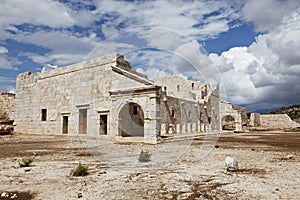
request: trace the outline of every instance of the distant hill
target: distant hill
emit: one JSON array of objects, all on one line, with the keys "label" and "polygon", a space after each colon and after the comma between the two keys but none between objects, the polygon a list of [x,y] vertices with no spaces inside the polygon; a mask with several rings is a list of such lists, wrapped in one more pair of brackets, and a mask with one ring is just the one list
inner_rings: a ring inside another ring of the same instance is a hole
[{"label": "distant hill", "polygon": [[286,114],[293,120],[299,123],[300,123],[300,104],[296,105],[294,105],[287,107],[282,107],[281,109],[275,110],[270,111],[265,114]]}]

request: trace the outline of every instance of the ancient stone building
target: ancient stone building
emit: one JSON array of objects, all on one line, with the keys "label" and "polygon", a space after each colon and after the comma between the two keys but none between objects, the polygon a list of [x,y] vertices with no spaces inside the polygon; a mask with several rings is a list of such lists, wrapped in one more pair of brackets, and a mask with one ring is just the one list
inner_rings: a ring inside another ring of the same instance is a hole
[{"label": "ancient stone building", "polygon": [[247,126],[248,122],[248,120],[245,108],[244,108],[237,106],[233,106],[231,103],[223,101],[220,101],[220,106],[219,110],[220,116],[220,125],[221,125],[220,129],[225,130],[231,130],[242,131],[243,129],[243,125],[246,126]]},{"label": "ancient stone building", "polygon": [[0,92],[0,122],[12,121],[14,119],[15,105],[15,94],[8,93],[2,92]]},{"label": "ancient stone building", "polygon": [[148,79],[146,75],[139,74],[121,54],[115,54],[110,55],[59,68],[44,72],[34,73],[28,72],[18,75],[16,86],[16,100],[15,131],[26,133],[77,134],[117,136],[124,137],[130,136],[143,137],[146,142],[156,143],[161,134],[174,133],[216,131],[220,131],[219,108],[219,90],[217,85],[212,86],[196,81],[185,80],[175,76],[161,78],[153,81]]}]

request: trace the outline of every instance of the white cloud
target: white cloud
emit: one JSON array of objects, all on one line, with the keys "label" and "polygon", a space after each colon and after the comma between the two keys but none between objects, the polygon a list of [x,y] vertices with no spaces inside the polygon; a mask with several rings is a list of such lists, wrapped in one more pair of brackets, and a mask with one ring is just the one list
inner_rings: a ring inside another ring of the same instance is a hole
[{"label": "white cloud", "polygon": [[8,53],[8,50],[4,47],[0,46],[0,54],[4,54]]},{"label": "white cloud", "polygon": [[[267,34],[263,34],[257,37],[255,42],[248,47],[236,47],[224,52],[219,56],[215,54],[210,54],[209,57],[215,65],[219,68],[222,73],[223,82],[226,92],[223,96],[227,100],[237,104],[257,104],[256,109],[262,106],[270,108],[275,105],[300,101],[299,100],[300,93],[298,89],[300,84],[299,80],[300,74],[300,45],[300,41],[298,35],[300,35],[300,13],[298,9],[284,16],[282,23]],[[285,99],[291,99],[284,102]]]},{"label": "white cloud", "polygon": [[294,9],[300,6],[300,2],[297,0],[288,0],[284,1],[276,0],[265,0],[261,1],[253,0],[248,0],[243,8],[243,10],[244,16],[246,20],[254,23],[255,24],[258,31],[272,31],[272,29],[276,28],[281,22],[283,17],[290,12],[291,9]]},{"label": "white cloud", "polygon": [[[200,37],[202,38],[215,36],[222,32],[228,30],[228,23],[241,17],[235,9],[239,9],[239,6],[232,6],[233,2],[217,1],[195,1],[191,3],[188,3],[184,1],[147,1],[143,2],[107,1],[99,1],[98,6],[97,13],[101,16],[105,14],[112,14],[116,28],[120,24],[128,30],[141,27],[163,27],[163,28],[181,32],[183,34],[187,35]],[[220,14],[215,14],[204,19],[204,16],[221,11]],[[204,31],[202,31],[204,25],[206,27]]]},{"label": "white cloud", "polygon": [[16,41],[33,44],[37,45],[42,47],[52,49],[48,54],[42,55],[35,53],[26,53],[22,55],[27,56],[35,61],[35,62],[44,64],[46,62],[50,62],[54,64],[62,65],[70,63],[84,60],[87,55],[97,44],[98,40],[93,33],[86,37],[82,36],[78,36],[69,32],[63,31],[49,31],[51,32],[43,31],[38,31],[34,33],[27,33],[23,32],[18,34],[18,36],[13,37]]},{"label": "white cloud", "polygon": [[1,68],[4,69],[12,69],[12,66],[9,60],[8,59],[7,55],[8,51],[5,47],[0,46],[0,70]]},{"label": "white cloud", "polygon": [[62,4],[57,1],[45,0],[32,0],[28,1],[18,0],[5,0],[1,2],[0,13],[0,23],[2,26],[5,25],[14,24],[19,25],[23,23],[26,23],[40,25],[45,25],[50,27],[54,27],[69,26],[74,25],[75,21],[69,14],[70,10],[66,6]]},{"label": "white cloud", "polygon": [[[120,50],[125,52],[129,49],[146,47],[163,49],[167,51],[173,51],[183,44],[195,38],[199,39],[209,37],[214,37],[220,33],[228,30],[228,23],[237,19],[240,17],[237,11],[238,6],[232,6],[225,2],[198,1],[191,3],[180,1],[173,2],[163,1],[130,2],[120,1],[94,1],[97,10],[91,11],[87,9],[78,9],[75,5],[78,1],[62,3],[57,1],[43,0],[21,1],[23,0],[4,0],[0,9],[0,36],[2,40],[8,39],[12,39],[22,43],[27,43],[48,48],[51,52],[44,55],[37,53],[28,52],[20,55],[25,55],[37,62],[50,62],[54,64],[66,64],[72,62],[76,62],[80,60],[100,43],[102,47],[106,44],[116,43],[110,47],[105,47],[106,53],[111,53],[111,50]],[[94,25],[93,30],[101,28],[106,38],[106,39],[117,34],[118,40],[108,42],[99,40],[91,30],[90,37],[73,33],[71,30],[61,28],[71,27],[75,25],[87,27],[97,20],[102,20],[103,24],[98,27]],[[18,29],[16,25],[23,25],[21,24],[35,25],[33,32],[29,30]],[[82,5],[91,5],[90,1],[80,1]],[[45,30],[41,26],[47,26],[51,28],[50,30]],[[125,30],[127,34],[119,37]],[[135,30],[141,28],[139,32]]]}]

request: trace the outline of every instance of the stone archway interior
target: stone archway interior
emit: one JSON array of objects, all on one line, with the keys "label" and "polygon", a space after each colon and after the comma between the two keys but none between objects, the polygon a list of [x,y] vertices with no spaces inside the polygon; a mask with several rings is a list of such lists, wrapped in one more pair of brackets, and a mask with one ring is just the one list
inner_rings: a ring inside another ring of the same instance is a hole
[{"label": "stone archway interior", "polygon": [[119,121],[118,132],[119,130],[119,135],[124,137],[133,136],[139,136],[143,137],[144,135],[144,113],[142,108],[137,103],[133,103],[131,102],[126,104],[125,104],[121,109],[118,116]]},{"label": "stone archway interior", "polygon": [[225,130],[235,130],[235,121],[234,117],[230,116],[232,115],[228,115],[224,117],[223,116],[222,123],[222,129]]}]

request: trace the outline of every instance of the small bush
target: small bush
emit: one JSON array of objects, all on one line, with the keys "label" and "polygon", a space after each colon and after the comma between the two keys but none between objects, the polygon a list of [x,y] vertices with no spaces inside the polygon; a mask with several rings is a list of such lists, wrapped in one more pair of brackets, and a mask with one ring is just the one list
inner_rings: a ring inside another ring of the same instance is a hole
[{"label": "small bush", "polygon": [[142,150],[138,158],[139,162],[146,162],[150,161],[151,155],[149,152],[145,151]]},{"label": "small bush", "polygon": [[27,167],[31,165],[34,160],[34,158],[28,157],[27,158],[23,158],[21,162],[19,162],[19,166],[22,167]]},{"label": "small bush", "polygon": [[72,176],[85,176],[89,174],[88,171],[88,166],[86,165],[84,165],[79,162],[79,163],[75,170],[74,170],[72,174],[74,175]]}]

